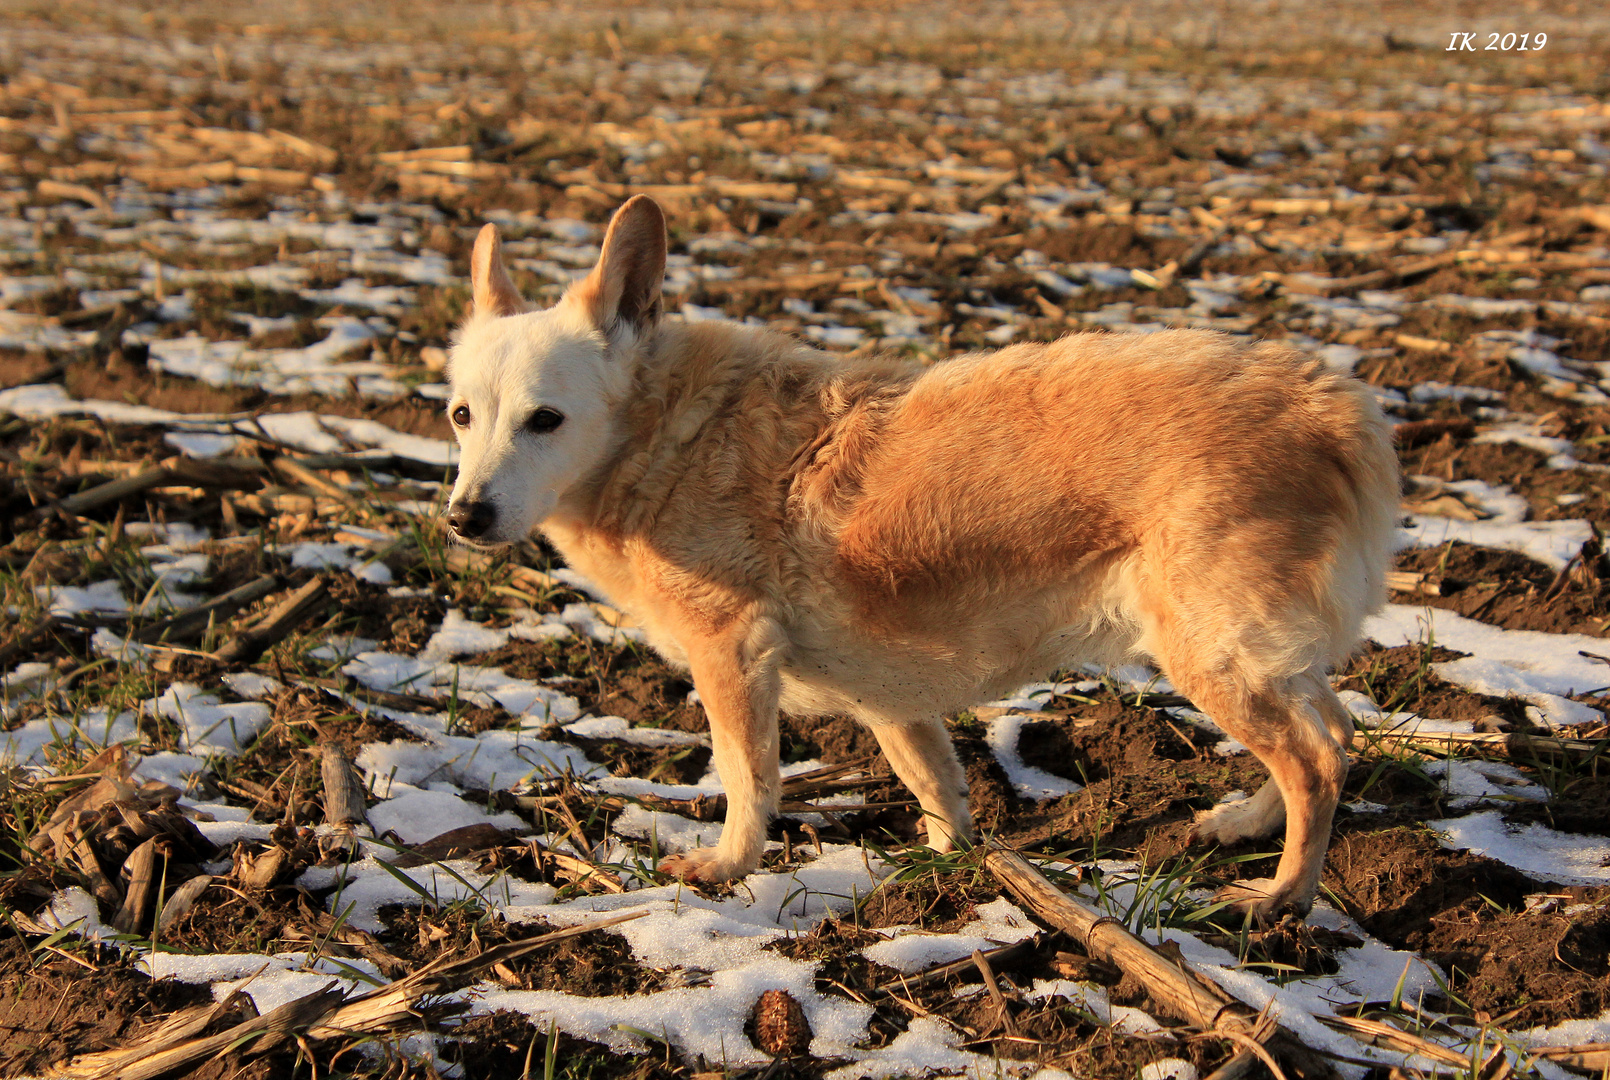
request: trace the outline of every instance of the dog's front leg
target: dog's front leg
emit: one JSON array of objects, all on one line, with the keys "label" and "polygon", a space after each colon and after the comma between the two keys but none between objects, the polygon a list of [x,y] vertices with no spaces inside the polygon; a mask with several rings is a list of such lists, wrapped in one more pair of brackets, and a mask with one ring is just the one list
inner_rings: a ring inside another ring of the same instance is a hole
[{"label": "dog's front leg", "polygon": [[780,625],[769,619],[759,617],[710,639],[686,644],[692,676],[710,723],[714,763],[727,798],[726,820],[719,843],[713,848],[697,849],[668,857],[658,867],[662,872],[685,879],[718,882],[743,877],[756,867],[765,841],[768,822],[776,810],[779,796],[778,700],[780,684],[778,665],[784,640]]}]

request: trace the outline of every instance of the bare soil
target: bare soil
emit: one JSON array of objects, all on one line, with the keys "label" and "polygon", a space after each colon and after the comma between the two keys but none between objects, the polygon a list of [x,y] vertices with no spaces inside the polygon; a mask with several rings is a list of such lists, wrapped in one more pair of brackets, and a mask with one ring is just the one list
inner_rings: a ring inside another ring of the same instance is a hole
[{"label": "bare soil", "polygon": [[[310,242],[194,244],[179,227],[192,219],[315,220],[337,206],[463,271],[476,230],[495,212],[601,225],[623,191],[653,186],[670,209],[673,251],[702,271],[674,300],[803,333],[827,312],[880,336],[872,311],[920,315],[921,342],[896,347],[926,363],[997,343],[1007,310],[1015,340],[1048,340],[1128,305],[1125,324],[1192,324],[1193,285],[1235,275],[1234,332],[1363,350],[1355,372],[1376,388],[1405,395],[1427,380],[1496,392],[1495,403],[1426,401],[1392,409],[1404,473],[1510,486],[1536,521],[1583,519],[1610,531],[1610,483],[1595,469],[1555,469],[1541,450],[1475,440],[1495,422],[1524,422],[1589,466],[1610,464],[1610,413],[1585,366],[1574,397],[1478,339],[1484,331],[1539,331],[1573,364],[1610,364],[1610,311],[1582,291],[1610,280],[1599,215],[1610,200],[1602,159],[1603,43],[1585,6],[1541,5],[1562,43],[1543,55],[1445,56],[1439,15],[1371,5],[1274,5],[1266,15],[1167,3],[1151,13],[906,6],[873,12],[830,1],[602,12],[466,6],[432,19],[384,2],[317,10],[182,3],[131,15],[110,5],[11,7],[0,69],[0,247],[6,278],[56,275],[60,288],[5,301],[5,315],[96,335],[76,352],[0,346],[0,388],[56,383],[69,395],[199,414],[318,413],[375,420],[405,434],[451,438],[440,400],[272,393],[159,373],[127,326],[140,319],[157,338],[241,339],[233,313],[292,318],[253,344],[295,349],[321,340],[320,316],[375,313],[264,288],[150,285],[145,266],[212,269],[291,263],[318,289],[344,282],[352,256]],[[320,748],[423,741],[421,733],[340,697],[340,665],[307,658],[314,647],[353,634],[417,655],[450,611],[505,627],[516,604],[555,612],[588,596],[449,567],[439,526],[369,503],[318,511],[317,488],[264,483],[307,503],[257,510],[227,491],[164,484],[64,517],[51,504],[177,453],[155,427],[0,415],[0,580],[6,672],[25,660],[48,663],[75,702],[132,711],[181,679],[233,700],[208,649],[314,576],[271,550],[352,523],[389,531],[387,586],[331,571],[325,604],[249,669],[284,681],[261,736],[185,794],[243,810],[271,836],[218,849],[176,836],[160,901],[211,864],[215,881],[159,937],[180,953],[308,951],[374,959],[390,977],[543,933],[466,903],[393,905],[375,936],[333,930],[329,893],[297,887],[298,874],[339,859],[324,843]],[[1534,880],[1495,860],[1442,847],[1423,825],[1456,811],[1417,757],[1357,753],[1342,799],[1386,806],[1338,813],[1323,889],[1373,936],[1439,964],[1450,980],[1430,1009],[1510,1031],[1601,1015],[1610,1005],[1610,892]],[[920,814],[897,806],[823,809],[823,828],[774,822],[796,861],[819,838],[885,852],[915,873],[771,950],[816,965],[816,989],[871,1002],[866,1048],[888,1047],[920,1015],[950,1023],[963,1048],[1000,1061],[1036,1061],[1090,1080],[1129,1080],[1153,1060],[1185,1056],[1208,1076],[1240,1048],[1166,1023],[1172,1038],[1125,1037],[1060,999],[1027,1001],[1035,979],[1078,977],[1106,986],[1113,1002],[1152,1009],[1145,988],[1051,931],[994,969],[1004,1006],[973,969],[910,987],[861,953],[891,925],[955,932],[1001,889],[966,861],[922,863]],[[1209,853],[1188,843],[1195,814],[1267,778],[1250,756],[1218,754],[1219,736],[1105,687],[1032,716],[1017,748],[1025,763],[1084,786],[1046,803],[1019,798],[972,714],[949,718],[978,830],[1028,852],[1164,867],[1204,858],[1198,886],[1270,873],[1278,839]],[[117,950],[24,932],[0,920],[0,1074],[36,1076],[78,1054],[130,1044],[173,1010],[212,1000],[209,987],[146,978]],[[131,626],[119,616],[74,615],[26,637],[44,588],[118,579],[131,597],[153,583],[123,528],[147,520],[207,528],[207,596],[279,572],[282,587],[143,670],[98,656],[93,634]],[[1610,566],[1589,551],[1565,576],[1514,552],[1458,543],[1399,553],[1396,564],[1437,587],[1392,597],[1510,629],[1604,637],[1610,630]],[[817,1077],[845,1063],[799,1056],[749,1071],[681,1057],[660,1044],[626,1055],[502,1011],[441,1024],[437,1052],[469,1078],[541,1076],[551,1044],[558,1076],[636,1080]],[[688,677],[645,650],[576,639],[512,642],[468,661],[561,688],[590,713],[681,732],[707,729]],[[1335,676],[1387,710],[1526,731],[1526,701],[1471,693],[1436,676],[1451,649],[1365,645]],[[612,997],[698,984],[700,971],[647,967],[617,933],[568,939],[487,975],[505,988]],[[35,917],[59,888],[94,885],[82,864],[34,858],[38,824],[88,779],[53,788],[17,771],[0,776],[0,915]],[[1438,240],[1482,254],[1395,280],[1397,323],[1356,327],[1309,313],[1288,276],[1392,271]],[[1501,804],[1505,821],[1603,838],[1610,818],[1604,753],[1574,765],[1515,761],[1552,799]],[[334,158],[273,157],[292,177],[147,184],[129,170],[220,161],[196,132],[289,134],[332,149]],[[372,347],[409,384],[440,381],[424,350],[445,348],[466,304],[463,284],[424,284]],[[452,859],[586,893],[506,829],[471,825],[396,853],[399,868]],[[240,1048],[180,1076],[215,1078],[438,1075],[428,1061],[318,1051],[317,1071],[291,1047],[260,1056]],[[708,772],[711,751],[576,737],[553,724],[537,734],[575,746],[617,776],[690,784]],[[847,717],[781,717],[781,758],[890,771],[873,734]],[[1202,933],[1250,963],[1329,973],[1353,940],[1288,923],[1243,940],[1232,926]],[[508,792],[464,792],[467,801],[599,844],[612,821],[573,786],[549,785],[565,804],[535,811]],[[139,260],[95,275],[145,289],[123,309],[85,308],[76,259],[110,253]],[[1153,278],[1055,296],[1035,267],[1095,261]],[[108,812],[87,846],[120,895],[137,833]],[[1447,294],[1579,305],[1484,315],[1421,303]],[[131,226],[158,211],[173,231],[104,243],[94,195]],[[454,734],[475,735],[515,723],[502,708],[461,707]],[[180,750],[176,725],[140,712],[147,751]],[[530,263],[513,270],[526,294],[553,300],[560,283]],[[0,731],[65,713],[32,700],[8,707]],[[444,477],[435,467],[398,463],[380,489]],[[788,198],[720,194],[715,183],[792,185]],[[1047,211],[1030,200],[1097,186],[1095,201]],[[859,790],[869,803],[898,803],[910,794],[894,779]],[[418,170],[375,155],[423,149],[440,155]],[[191,315],[159,318],[159,298],[189,292]],[[418,284],[384,271],[350,272],[363,285]],[[70,775],[89,754],[51,750],[50,764]],[[711,256],[688,242],[712,235],[742,242]],[[239,452],[268,463],[288,450],[261,442]],[[245,870],[277,859],[273,880],[248,885]],[[150,108],[159,121],[85,119]],[[1287,197],[1328,202],[1324,211],[1270,205]],[[540,543],[524,552],[533,565],[557,566]],[[245,1019],[239,1003],[213,1029]]]}]

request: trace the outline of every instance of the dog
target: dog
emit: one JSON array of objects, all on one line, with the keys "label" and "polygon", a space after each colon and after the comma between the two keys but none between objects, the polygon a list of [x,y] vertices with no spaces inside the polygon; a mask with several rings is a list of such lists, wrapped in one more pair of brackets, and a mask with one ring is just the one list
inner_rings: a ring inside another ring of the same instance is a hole
[{"label": "dog", "polygon": [[1254,795],[1199,814],[1193,838],[1221,845],[1286,832],[1276,876],[1231,886],[1234,905],[1260,921],[1311,909],[1347,764],[1354,724],[1326,676],[1359,642],[1363,620],[1382,605],[1400,489],[1388,424],[1364,384],[1274,342],[1244,344],[1212,331],[1171,330],[1145,335],[1082,333],[924,365],[901,358],[832,356],[765,327],[663,318],[661,291],[668,237],[661,208],[638,195],[612,216],[597,265],[549,310],[529,310],[504,268],[496,226],[485,225],[473,247],[471,312],[451,347],[449,417],[462,452],[447,519],[456,540],[487,548],[522,541],[536,529],[642,627],[655,650],[690,674],[709,718],[714,762],[729,803],[719,843],[664,859],[663,872],[708,883],[740,878],[756,867],[779,796],[778,708],[800,715],[848,714],[871,726],[894,772],[919,800],[930,845],[942,851],[972,836],[965,779],[941,718],[1073,664],[1149,662],[1268,768],[1272,778]]}]

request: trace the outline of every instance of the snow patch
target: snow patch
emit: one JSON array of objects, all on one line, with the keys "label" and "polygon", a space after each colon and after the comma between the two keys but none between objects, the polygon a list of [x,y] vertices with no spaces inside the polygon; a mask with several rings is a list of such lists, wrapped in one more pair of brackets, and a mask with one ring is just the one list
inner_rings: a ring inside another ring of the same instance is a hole
[{"label": "snow patch", "polygon": [[1498,860],[1535,879],[1570,886],[1610,886],[1610,842],[1602,837],[1558,832],[1541,824],[1520,824],[1504,822],[1501,811],[1492,810],[1457,818],[1428,822],[1428,827],[1439,834],[1443,846],[1457,850],[1466,850]]},{"label": "snow patch", "polygon": [[1019,753],[1018,744],[1022,729],[1029,718],[1015,713],[1001,716],[989,721],[986,733],[986,741],[1020,797],[1042,801],[1059,798],[1082,790],[1083,785],[1067,780],[1026,764]]}]

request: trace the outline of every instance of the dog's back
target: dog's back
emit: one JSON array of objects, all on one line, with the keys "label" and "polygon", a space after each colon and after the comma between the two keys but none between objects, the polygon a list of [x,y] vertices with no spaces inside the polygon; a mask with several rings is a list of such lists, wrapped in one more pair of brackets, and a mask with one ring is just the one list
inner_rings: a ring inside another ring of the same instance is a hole
[{"label": "dog's back", "polygon": [[[904,616],[911,634],[960,600],[987,606],[992,597],[1063,588],[1098,570],[1120,572],[1137,590],[1147,580],[1191,574],[1226,597],[1225,620],[1285,623],[1288,657],[1267,656],[1272,673],[1285,674],[1341,659],[1356,643],[1363,618],[1383,601],[1398,473],[1386,423],[1364,385],[1276,344],[1242,345],[1225,336],[1189,330],[1143,336],[1087,334],[946,362],[923,374],[881,422],[858,478],[858,496],[841,524],[835,570],[867,616],[886,628]],[[1294,627],[1289,622],[1305,606],[1321,621]],[[1140,652],[1156,655],[1155,646],[1138,639]]]}]

